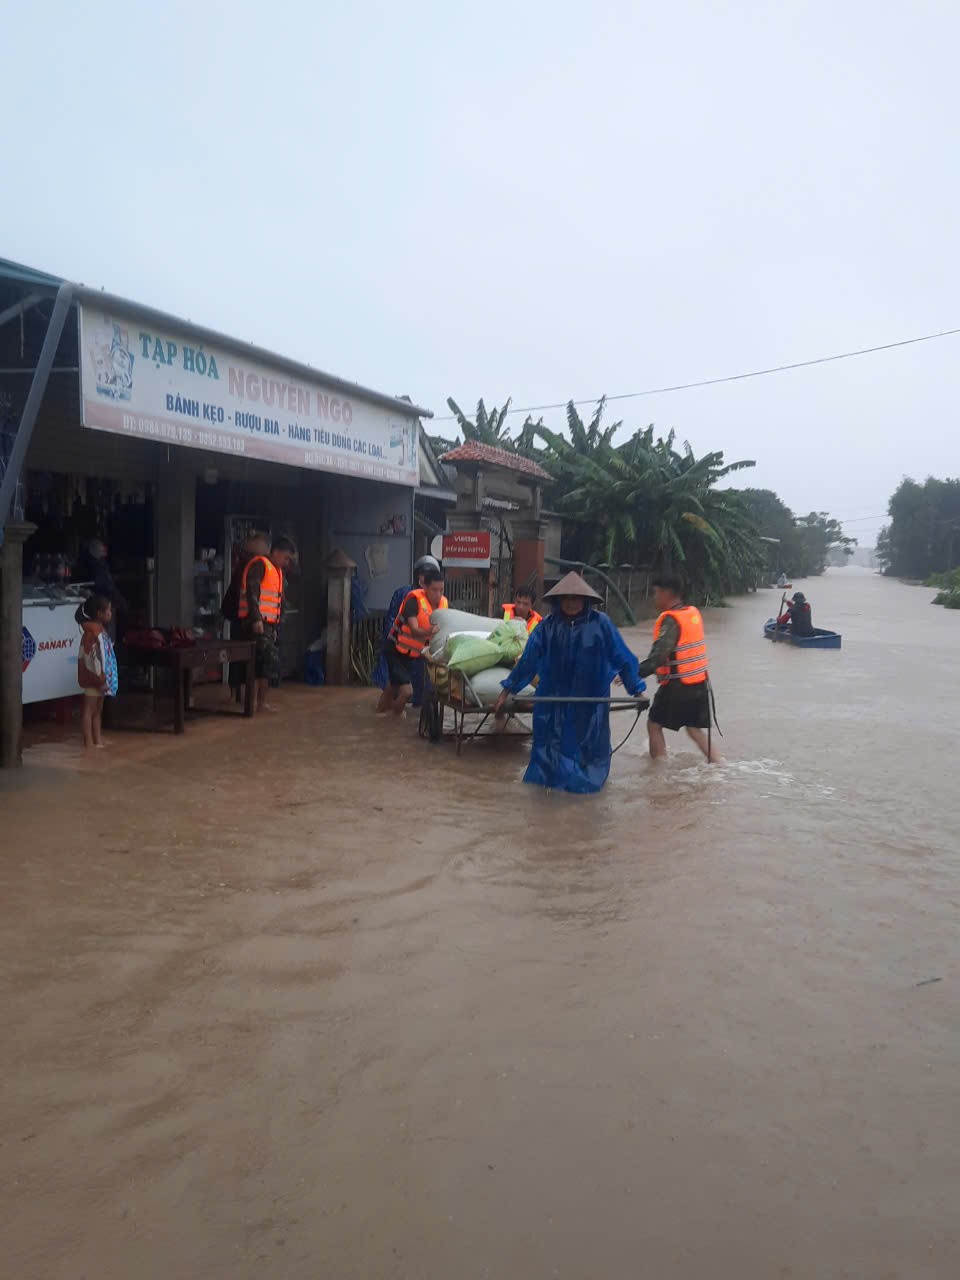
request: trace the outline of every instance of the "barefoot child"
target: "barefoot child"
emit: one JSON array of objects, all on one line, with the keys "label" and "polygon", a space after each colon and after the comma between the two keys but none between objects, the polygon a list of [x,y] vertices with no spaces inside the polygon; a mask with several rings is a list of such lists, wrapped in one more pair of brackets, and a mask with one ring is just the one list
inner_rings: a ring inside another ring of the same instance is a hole
[{"label": "barefoot child", "polygon": [[112,617],[112,605],[106,597],[93,594],[78,609],[75,616],[82,631],[78,660],[78,680],[83,692],[82,725],[84,747],[102,748],[102,715],[105,696],[115,696],[118,688],[117,665],[112,643],[106,629]]}]

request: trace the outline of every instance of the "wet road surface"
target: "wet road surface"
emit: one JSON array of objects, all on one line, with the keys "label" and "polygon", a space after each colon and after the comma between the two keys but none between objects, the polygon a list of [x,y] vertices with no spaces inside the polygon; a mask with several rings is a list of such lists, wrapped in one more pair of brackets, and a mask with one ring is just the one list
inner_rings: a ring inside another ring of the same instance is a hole
[{"label": "wet road surface", "polygon": [[[818,622],[844,631],[842,653],[802,653],[760,638],[780,593],[763,592],[706,615],[727,765],[712,770],[672,735],[666,764],[646,760],[642,726],[616,758],[607,791],[587,800],[547,794],[520,785],[526,749],[519,743],[429,747],[406,725],[376,721],[369,691],[284,689],[273,717],[192,725],[185,738],[116,734],[111,751],[85,762],[71,746],[37,749],[20,776],[1,781],[0,933],[3,1025],[0,1226],[7,1274],[20,1280],[377,1277],[737,1280],[947,1280],[960,1274],[960,1006],[957,770],[960,616],[929,607],[930,593],[847,568],[804,583]],[[638,653],[647,649],[649,627],[627,634]]]}]

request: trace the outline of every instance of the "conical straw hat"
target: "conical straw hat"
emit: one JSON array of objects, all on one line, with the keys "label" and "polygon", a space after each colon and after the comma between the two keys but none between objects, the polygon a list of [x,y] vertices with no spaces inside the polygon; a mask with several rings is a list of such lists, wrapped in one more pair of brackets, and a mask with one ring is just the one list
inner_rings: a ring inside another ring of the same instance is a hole
[{"label": "conical straw hat", "polygon": [[599,601],[603,598],[575,571],[570,571],[549,591],[545,593],[544,599],[556,598],[564,596],[576,596]]}]

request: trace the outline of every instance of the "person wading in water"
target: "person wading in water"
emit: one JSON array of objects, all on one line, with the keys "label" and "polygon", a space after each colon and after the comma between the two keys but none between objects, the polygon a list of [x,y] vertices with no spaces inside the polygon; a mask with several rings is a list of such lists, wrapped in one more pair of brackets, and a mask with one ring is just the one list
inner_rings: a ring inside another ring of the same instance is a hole
[{"label": "person wading in water", "polygon": [[668,754],[663,730],[679,731],[683,727],[711,763],[721,763],[709,735],[712,708],[703,620],[698,608],[683,603],[683,588],[679,577],[663,573],[653,579],[654,599],[660,613],[654,625],[654,641],[648,656],[640,663],[639,672],[642,677],[655,672],[659,687],[647,716],[650,757],[660,758]]},{"label": "person wading in water", "polygon": [[[522,655],[502,685],[503,690],[493,705],[494,714],[502,713],[510,695],[519,693],[537,676],[540,681],[533,702],[533,740],[524,782],[579,794],[601,791],[610,772],[611,756],[609,697],[612,678],[617,674],[630,695],[637,697],[646,689],[637,672],[637,660],[609,617],[595,608],[601,598],[578,573],[570,572],[545,596],[553,610],[530,634]],[[538,697],[558,700],[538,704]]]},{"label": "person wading in water", "polygon": [[398,612],[384,647],[384,655],[388,669],[389,681],[384,688],[376,709],[379,714],[391,711],[397,716],[402,716],[413,691],[411,668],[421,660],[424,650],[437,631],[436,621],[431,618],[434,610],[448,608],[442,573],[439,569],[425,569],[421,577],[423,586],[409,592]]}]

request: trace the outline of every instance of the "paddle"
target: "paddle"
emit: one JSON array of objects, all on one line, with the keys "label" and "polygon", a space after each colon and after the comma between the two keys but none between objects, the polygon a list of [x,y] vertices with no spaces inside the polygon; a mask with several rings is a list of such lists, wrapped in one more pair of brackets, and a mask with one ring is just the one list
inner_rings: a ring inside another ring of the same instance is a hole
[{"label": "paddle", "polygon": [[780,619],[786,599],[786,592],[784,592],[782,596],[776,619],[774,635],[774,642],[776,642],[778,638],[778,634],[780,627]]}]

